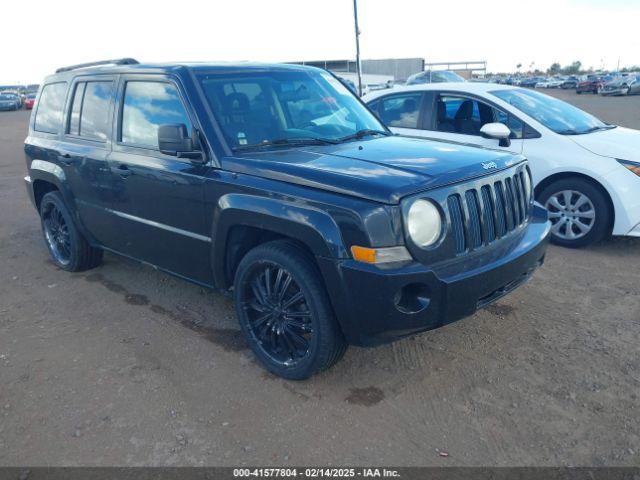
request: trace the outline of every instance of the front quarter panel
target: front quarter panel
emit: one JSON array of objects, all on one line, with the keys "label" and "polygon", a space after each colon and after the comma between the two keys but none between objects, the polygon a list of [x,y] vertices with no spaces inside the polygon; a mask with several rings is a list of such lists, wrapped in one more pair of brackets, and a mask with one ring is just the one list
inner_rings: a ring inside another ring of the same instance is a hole
[{"label": "front quarter panel", "polygon": [[226,278],[225,261],[229,233],[236,226],[252,227],[297,240],[307,246],[313,255],[319,258],[343,259],[350,258],[350,245],[377,247],[399,245],[403,244],[403,238],[399,208],[325,191],[252,176],[215,170],[205,191],[206,201],[210,206],[212,231],[212,262],[216,287],[229,288],[230,279]]},{"label": "front quarter panel", "polygon": [[585,176],[600,184],[607,192],[611,199],[614,210],[614,223],[612,233],[616,235],[625,235],[636,225],[640,222],[640,197],[637,193],[640,185],[640,178],[636,176],[618,163],[614,158],[604,157],[593,153],[567,138],[552,132],[544,131],[541,138],[525,140],[524,145],[524,153],[529,160],[534,186],[556,174],[574,173]]}]

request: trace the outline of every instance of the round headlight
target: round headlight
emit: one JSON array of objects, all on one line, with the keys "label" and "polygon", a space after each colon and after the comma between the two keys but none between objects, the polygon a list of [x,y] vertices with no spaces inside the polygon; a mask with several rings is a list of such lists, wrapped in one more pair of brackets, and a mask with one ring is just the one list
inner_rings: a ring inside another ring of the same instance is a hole
[{"label": "round headlight", "polygon": [[407,216],[407,227],[409,235],[414,243],[425,248],[435,243],[440,236],[442,228],[442,220],[438,209],[432,202],[420,199],[415,201],[409,209]]}]

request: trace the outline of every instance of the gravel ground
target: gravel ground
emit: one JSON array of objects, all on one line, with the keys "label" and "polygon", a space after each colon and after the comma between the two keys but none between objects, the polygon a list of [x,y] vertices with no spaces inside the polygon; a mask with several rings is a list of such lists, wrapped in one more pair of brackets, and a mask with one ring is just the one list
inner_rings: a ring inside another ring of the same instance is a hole
[{"label": "gravel ground", "polygon": [[[350,348],[342,362],[329,371],[306,382],[287,382],[265,373],[253,360],[239,333],[229,299],[113,255],[106,255],[104,265],[90,272],[70,274],[57,269],[48,259],[36,215],[23,188],[25,166],[21,149],[29,113],[23,111],[0,114],[0,465],[139,465],[338,464],[369,465],[640,465],[640,272],[640,240],[614,239],[581,251],[551,247],[546,262],[530,283],[475,316],[437,330],[376,349]],[[640,98],[605,98],[551,91],[611,121],[640,129]]]}]

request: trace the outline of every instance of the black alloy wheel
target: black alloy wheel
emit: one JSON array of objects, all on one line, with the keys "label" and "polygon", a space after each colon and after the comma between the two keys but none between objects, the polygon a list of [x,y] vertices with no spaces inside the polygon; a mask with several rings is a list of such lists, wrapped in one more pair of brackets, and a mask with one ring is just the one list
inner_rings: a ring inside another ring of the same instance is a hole
[{"label": "black alloy wheel", "polygon": [[269,371],[286,379],[301,380],[329,367],[339,360],[346,349],[346,343],[334,314],[321,276],[310,254],[297,244],[286,240],[277,240],[257,246],[246,254],[237,268],[234,284],[234,295],[237,316],[247,342],[256,356]]},{"label": "black alloy wheel", "polygon": [[103,256],[103,250],[91,245],[77,227],[69,210],[60,192],[52,191],[45,194],[39,203],[39,208],[43,233],[48,250],[54,263],[63,270],[72,271],[82,271],[96,267],[101,263]]},{"label": "black alloy wheel", "polygon": [[243,297],[242,306],[247,317],[248,330],[267,356],[275,363],[288,367],[293,365],[308,355],[314,330],[311,320],[311,312],[303,292],[290,273],[282,267],[272,262],[265,261],[255,265],[250,274]]},{"label": "black alloy wheel", "polygon": [[61,265],[69,265],[72,253],[71,240],[69,228],[63,215],[59,208],[54,203],[49,203],[44,208],[42,214],[42,218],[44,233],[50,252],[55,262]]}]

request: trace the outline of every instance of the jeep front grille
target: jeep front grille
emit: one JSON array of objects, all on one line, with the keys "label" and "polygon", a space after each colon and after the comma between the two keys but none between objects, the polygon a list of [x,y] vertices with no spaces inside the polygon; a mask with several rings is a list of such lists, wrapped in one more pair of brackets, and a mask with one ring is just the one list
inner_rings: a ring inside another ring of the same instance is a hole
[{"label": "jeep front grille", "polygon": [[491,183],[466,190],[463,195],[458,193],[449,195],[447,199],[452,234],[454,238],[456,253],[458,254],[481,247],[507,235],[527,221],[530,214],[531,191],[527,192],[525,175],[529,175],[526,170],[522,169],[513,175],[494,181],[496,177],[488,179]]}]

